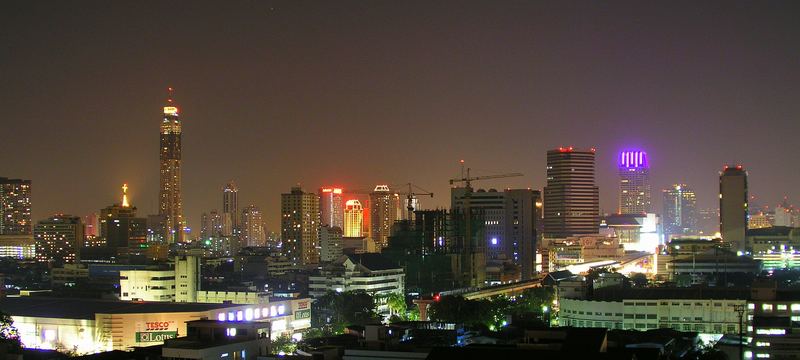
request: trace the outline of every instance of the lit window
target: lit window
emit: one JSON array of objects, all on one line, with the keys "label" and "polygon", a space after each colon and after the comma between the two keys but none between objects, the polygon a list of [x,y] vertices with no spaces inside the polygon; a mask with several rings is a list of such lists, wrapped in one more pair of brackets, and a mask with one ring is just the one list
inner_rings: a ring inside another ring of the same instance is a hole
[{"label": "lit window", "polygon": [[771,312],[773,309],[773,305],[771,304],[762,304],[762,311],[769,312]]},{"label": "lit window", "polygon": [[778,304],[777,306],[777,310],[779,311],[783,311],[787,310],[787,305],[785,304]]}]

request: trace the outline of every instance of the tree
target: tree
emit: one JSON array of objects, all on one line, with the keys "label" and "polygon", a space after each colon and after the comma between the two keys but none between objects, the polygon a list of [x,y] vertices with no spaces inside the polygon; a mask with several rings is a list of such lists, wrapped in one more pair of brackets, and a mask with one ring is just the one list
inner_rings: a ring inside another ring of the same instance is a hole
[{"label": "tree", "polygon": [[346,325],[363,325],[367,323],[378,321],[379,317],[376,311],[376,305],[373,297],[369,294],[362,290],[355,290],[357,291],[337,292],[330,291],[321,297],[316,299],[312,304],[312,327],[318,328],[327,327],[331,329],[335,333],[339,333]]},{"label": "tree", "polygon": [[631,275],[631,281],[634,287],[646,287],[648,283],[648,280],[645,273],[635,273]]},{"label": "tree", "polygon": [[405,317],[407,310],[407,304],[405,298],[402,294],[396,293],[392,293],[386,296],[386,302],[391,314],[403,314]]},{"label": "tree", "polygon": [[13,320],[10,315],[0,312],[0,345],[7,348],[7,352],[12,353],[17,353],[21,348],[21,344],[17,328],[13,324]]},{"label": "tree", "polygon": [[480,324],[488,326],[493,323],[496,312],[497,305],[488,300],[468,300],[460,296],[444,296],[430,306],[429,313],[430,320],[452,323],[462,323],[468,325],[476,325]]},{"label": "tree", "polygon": [[281,354],[279,353],[288,354],[293,354],[297,347],[297,345],[292,338],[284,334],[272,341],[271,340],[270,352],[273,354]]}]

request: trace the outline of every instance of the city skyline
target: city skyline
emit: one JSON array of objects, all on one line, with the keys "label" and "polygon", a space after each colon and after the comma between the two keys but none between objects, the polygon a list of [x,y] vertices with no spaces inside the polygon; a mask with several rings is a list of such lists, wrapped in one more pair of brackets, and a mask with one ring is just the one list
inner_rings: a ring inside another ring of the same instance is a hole
[{"label": "city skyline", "polygon": [[[620,149],[637,148],[649,152],[653,192],[681,182],[695,188],[699,208],[716,208],[719,170],[726,164],[741,164],[748,168],[750,191],[762,204],[777,205],[787,194],[791,202],[799,201],[792,185],[800,173],[781,146],[797,131],[794,82],[800,75],[789,60],[798,54],[791,42],[799,28],[789,16],[798,5],[778,2],[757,7],[750,4],[718,14],[711,3],[693,5],[676,31],[671,21],[678,10],[662,4],[648,8],[627,3],[586,6],[609,10],[605,16],[556,4],[521,4],[517,10],[467,3],[451,18],[448,7],[421,3],[317,7],[311,12],[301,3],[275,2],[251,5],[253,10],[218,13],[213,7],[200,5],[175,19],[176,5],[160,4],[146,12],[117,4],[75,10],[69,18],[58,14],[63,5],[20,4],[0,15],[15,57],[0,57],[0,70],[6,75],[0,112],[13,133],[37,135],[12,137],[3,143],[6,177],[32,180],[33,222],[57,212],[85,216],[116,200],[120,183],[129,183],[131,200],[143,215],[158,213],[157,130],[166,86],[175,86],[183,124],[183,214],[196,235],[201,212],[218,207],[220,186],[233,178],[240,187],[242,203],[259,205],[270,230],[278,230],[280,193],[299,182],[306,190],[332,185],[346,189],[411,181],[438,194],[424,203],[425,208],[446,207],[447,179],[458,176],[460,158],[477,174],[514,171],[526,176],[485,183],[483,187],[543,189],[545,182],[545,152],[558,146],[596,147],[601,211],[614,212],[617,200],[615,159]],[[216,41],[196,41],[193,29],[217,15],[229,20],[230,32],[199,34]],[[319,145],[338,132],[341,146],[325,147],[326,155],[336,161],[312,158],[322,150],[316,145],[288,152],[300,140]],[[425,11],[430,17],[396,22],[394,14]],[[40,27],[43,22],[71,29],[55,34]],[[232,61],[235,68],[208,73],[220,61]],[[498,25],[491,30],[469,27],[475,22]],[[170,32],[158,32],[158,23],[174,23]],[[288,43],[308,43],[303,50],[286,48]],[[373,38],[353,31],[358,27],[371,30]],[[495,141],[479,142],[485,132],[496,136]],[[58,56],[64,44],[74,44],[64,56]],[[308,62],[329,54],[329,63]],[[654,197],[653,209],[661,209],[660,197]],[[286,38],[267,36],[278,29]],[[459,43],[462,33],[475,41]],[[562,24],[547,20],[552,16],[564,19]],[[353,138],[358,148],[371,150],[352,152]],[[392,136],[371,136],[375,130]],[[497,54],[488,59],[476,54]],[[133,26],[117,27],[128,20]]]}]

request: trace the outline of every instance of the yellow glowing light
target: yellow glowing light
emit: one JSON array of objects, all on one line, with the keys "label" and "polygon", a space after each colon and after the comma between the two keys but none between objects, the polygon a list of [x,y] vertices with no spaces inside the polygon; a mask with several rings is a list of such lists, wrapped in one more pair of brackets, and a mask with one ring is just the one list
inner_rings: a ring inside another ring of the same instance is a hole
[{"label": "yellow glowing light", "polygon": [[168,107],[164,107],[163,110],[165,115],[174,115],[178,114],[178,109],[177,107],[169,106]]},{"label": "yellow glowing light", "polygon": [[123,207],[130,207],[127,196],[127,191],[128,187],[126,183],[122,186],[123,193],[122,206]]}]

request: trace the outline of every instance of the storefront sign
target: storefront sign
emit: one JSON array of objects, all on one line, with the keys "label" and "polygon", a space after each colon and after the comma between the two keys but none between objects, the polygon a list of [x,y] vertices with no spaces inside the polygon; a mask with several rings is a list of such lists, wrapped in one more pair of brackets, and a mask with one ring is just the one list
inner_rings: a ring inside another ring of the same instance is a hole
[{"label": "storefront sign", "polygon": [[311,310],[299,310],[295,312],[295,320],[303,319],[307,319],[311,317]]},{"label": "storefront sign", "polygon": [[168,339],[172,339],[177,337],[177,331],[162,331],[158,332],[135,332],[136,342],[163,342]]}]

